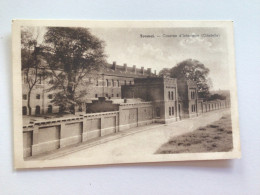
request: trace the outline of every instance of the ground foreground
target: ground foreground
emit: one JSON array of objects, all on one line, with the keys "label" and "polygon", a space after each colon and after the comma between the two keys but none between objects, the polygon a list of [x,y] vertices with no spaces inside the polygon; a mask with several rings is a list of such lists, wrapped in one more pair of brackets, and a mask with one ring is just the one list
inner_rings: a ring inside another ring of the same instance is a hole
[{"label": "ground foreground", "polygon": [[185,153],[213,152],[225,152],[229,151],[233,148],[232,137],[232,133],[231,118],[230,114],[223,116],[220,120],[213,122],[213,123],[203,127],[201,127],[194,131],[183,135],[171,138],[168,142],[161,146],[156,153],[161,154]]}]

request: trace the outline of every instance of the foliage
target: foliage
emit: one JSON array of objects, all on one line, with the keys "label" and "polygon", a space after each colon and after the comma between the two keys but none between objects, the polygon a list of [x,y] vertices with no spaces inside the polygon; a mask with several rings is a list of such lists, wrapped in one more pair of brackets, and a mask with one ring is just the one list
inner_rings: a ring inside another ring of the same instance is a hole
[{"label": "foliage", "polygon": [[214,95],[210,95],[207,100],[209,101],[214,100],[225,100],[226,98],[226,96],[218,94],[212,94]]},{"label": "foliage", "polygon": [[89,32],[89,30],[85,28],[54,27],[48,27],[47,31],[44,37],[44,56],[52,74],[52,77],[49,82],[52,82],[52,86],[48,91],[55,91],[55,95],[52,101],[55,105],[61,106],[66,110],[70,109],[70,112],[75,113],[75,106],[82,104],[87,93],[84,80],[89,75],[96,75],[99,69],[105,63],[104,42],[100,40]]},{"label": "foliage", "polygon": [[174,78],[180,79],[184,79],[193,81],[197,84],[198,88],[198,93],[200,98],[207,98],[209,94],[209,89],[211,85],[211,80],[208,78],[209,70],[206,66],[197,60],[189,59],[179,63],[170,70],[170,76]]},{"label": "foliage", "polygon": [[164,68],[159,72],[159,76],[163,76],[170,77],[170,69],[168,68]]}]

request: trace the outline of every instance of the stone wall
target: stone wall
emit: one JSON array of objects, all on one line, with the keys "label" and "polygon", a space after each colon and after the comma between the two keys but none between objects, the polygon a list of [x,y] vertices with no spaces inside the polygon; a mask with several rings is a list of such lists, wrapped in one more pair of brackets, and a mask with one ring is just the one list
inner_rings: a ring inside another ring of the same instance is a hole
[{"label": "stone wall", "polygon": [[[159,107],[160,102],[140,102],[136,103],[125,103],[119,105],[119,111],[106,112],[90,114],[85,114],[78,117],[62,118],[42,121],[38,121],[23,127],[23,137],[24,157],[37,155],[49,152],[60,148],[100,138],[100,137],[105,136],[136,127],[150,124],[154,122],[162,122],[156,116],[156,108]],[[227,100],[204,102],[199,102],[197,111],[197,115],[212,111],[230,107],[230,102]],[[160,112],[164,112],[163,108]]]}]

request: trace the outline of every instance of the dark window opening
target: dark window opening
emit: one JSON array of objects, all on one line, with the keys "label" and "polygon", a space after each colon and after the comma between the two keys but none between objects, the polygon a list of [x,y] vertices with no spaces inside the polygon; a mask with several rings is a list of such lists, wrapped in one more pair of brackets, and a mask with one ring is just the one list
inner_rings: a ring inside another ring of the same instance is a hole
[{"label": "dark window opening", "polygon": [[174,115],[174,107],[172,107],[172,115]]},{"label": "dark window opening", "polygon": [[51,94],[49,94],[48,97],[48,99],[53,99],[53,95]]},{"label": "dark window opening", "polygon": [[36,108],[35,113],[36,115],[40,115],[40,106],[37,105]]},{"label": "dark window opening", "polygon": [[119,97],[119,94],[117,94],[117,97]]},{"label": "dark window opening", "polygon": [[156,107],[156,117],[160,117],[160,108],[158,107]]},{"label": "dark window opening", "polygon": [[36,94],[36,99],[40,99],[40,94]]},{"label": "dark window opening", "polygon": [[27,94],[23,94],[23,100],[27,100]]},{"label": "dark window opening", "polygon": [[27,115],[27,108],[28,107],[24,106],[22,108],[22,113],[23,115]]},{"label": "dark window opening", "polygon": [[171,117],[171,107],[169,107],[169,114]]},{"label": "dark window opening", "polygon": [[49,105],[48,107],[48,111],[47,111],[50,115],[52,112],[52,105]]},{"label": "dark window opening", "polygon": [[95,98],[99,97],[98,96],[98,94],[95,94]]},{"label": "dark window opening", "polygon": [[168,99],[170,100],[171,99],[170,95],[171,97],[170,92],[169,90],[168,95]]}]

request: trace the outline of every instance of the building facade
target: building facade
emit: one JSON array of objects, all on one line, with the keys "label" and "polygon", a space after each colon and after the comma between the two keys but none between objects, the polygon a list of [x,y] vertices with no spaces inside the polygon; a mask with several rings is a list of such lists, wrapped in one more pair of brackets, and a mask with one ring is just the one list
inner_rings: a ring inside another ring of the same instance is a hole
[{"label": "building facade", "polygon": [[[101,69],[98,75],[94,77],[86,77],[85,82],[90,84],[87,87],[88,94],[86,95],[86,99],[90,101],[99,97],[105,97],[108,99],[121,99],[121,86],[132,85],[134,84],[134,78],[141,78],[154,77],[157,75],[153,73],[150,68],[144,70],[144,67],[136,68],[136,64],[129,68],[126,63],[122,66],[116,64],[116,61],[111,64],[105,64]],[[51,102],[54,96],[54,92],[46,90],[50,88],[49,79],[44,80],[40,79],[34,87],[32,91],[30,96],[31,114],[36,115],[55,113],[59,112],[59,106],[55,105]],[[23,115],[29,115],[28,104],[28,90],[29,90],[25,75],[26,74],[22,73],[22,110]]]}]

